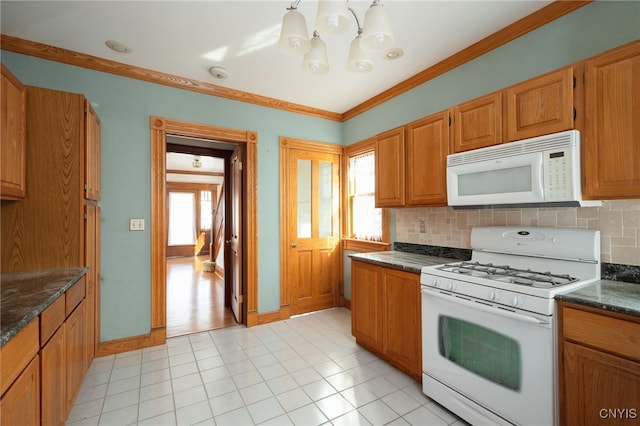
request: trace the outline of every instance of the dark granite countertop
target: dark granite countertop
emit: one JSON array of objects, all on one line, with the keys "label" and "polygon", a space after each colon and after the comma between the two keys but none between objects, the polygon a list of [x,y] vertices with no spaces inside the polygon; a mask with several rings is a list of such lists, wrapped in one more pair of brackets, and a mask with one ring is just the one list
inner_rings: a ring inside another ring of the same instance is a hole
[{"label": "dark granite countertop", "polygon": [[7,343],[10,339],[35,318],[87,272],[87,268],[79,267],[66,269],[36,271],[17,273],[9,273],[0,275],[0,347]]},{"label": "dark granite countertop", "polygon": [[354,259],[383,266],[386,266],[417,273],[421,272],[422,267],[440,264],[456,262],[456,259],[404,252],[402,251],[383,251],[381,252],[362,253],[350,254],[349,256]]},{"label": "dark granite countertop", "polygon": [[618,313],[640,317],[640,284],[608,280],[599,280],[589,285],[564,294],[556,295],[556,300],[573,303]]}]

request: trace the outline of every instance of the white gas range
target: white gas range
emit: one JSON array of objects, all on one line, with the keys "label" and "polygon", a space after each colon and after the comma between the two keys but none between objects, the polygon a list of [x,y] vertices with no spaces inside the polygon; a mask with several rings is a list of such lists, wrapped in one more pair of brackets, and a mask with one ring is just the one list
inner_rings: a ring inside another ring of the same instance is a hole
[{"label": "white gas range", "polygon": [[581,287],[600,278],[600,235],[598,231],[550,228],[520,227],[476,227],[471,232],[472,258],[468,261],[424,267],[421,274],[422,295],[423,369],[423,392],[473,424],[512,424],[551,425],[557,422],[557,393],[555,295]]}]

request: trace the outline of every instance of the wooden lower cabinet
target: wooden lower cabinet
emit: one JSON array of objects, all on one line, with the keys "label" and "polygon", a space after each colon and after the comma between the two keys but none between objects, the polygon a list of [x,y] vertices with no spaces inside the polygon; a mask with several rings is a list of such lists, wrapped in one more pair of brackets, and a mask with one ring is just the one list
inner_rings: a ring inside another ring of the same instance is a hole
[{"label": "wooden lower cabinet", "polygon": [[352,260],[351,278],[352,286],[352,331],[357,343],[377,354],[390,363],[415,379],[420,381],[421,373],[421,306],[419,274],[407,272],[354,260]]},{"label": "wooden lower cabinet", "polygon": [[585,309],[569,304],[561,304],[560,317],[561,330],[560,343],[561,348],[560,363],[560,413],[562,425],[637,425],[640,421],[640,318],[618,315],[602,314],[593,309]]},{"label": "wooden lower cabinet", "polygon": [[0,424],[6,426],[14,425],[19,426],[33,426],[40,425],[40,374],[39,357],[37,354],[16,380],[0,399]]},{"label": "wooden lower cabinet", "polygon": [[85,311],[86,305],[84,299],[69,316],[65,323],[66,345],[66,363],[67,367],[66,372],[66,399],[68,407],[72,407],[83,381],[86,370],[86,350]]},{"label": "wooden lower cabinet", "polygon": [[382,282],[381,267],[364,262],[352,261],[351,275],[352,291],[352,303],[351,307],[352,319],[352,332],[357,342],[370,349],[382,352]]},{"label": "wooden lower cabinet", "polygon": [[64,425],[69,409],[65,396],[66,394],[66,350],[65,327],[61,326],[40,352],[41,372],[41,416],[43,425]]}]

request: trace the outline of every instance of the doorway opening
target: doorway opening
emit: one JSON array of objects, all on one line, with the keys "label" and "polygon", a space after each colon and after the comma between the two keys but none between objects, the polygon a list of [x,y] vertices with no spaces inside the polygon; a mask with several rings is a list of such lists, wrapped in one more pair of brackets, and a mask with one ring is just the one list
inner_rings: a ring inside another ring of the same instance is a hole
[{"label": "doorway opening", "polygon": [[158,117],[150,117],[152,160],[151,173],[151,331],[148,345],[157,345],[165,342],[167,335],[167,263],[169,200],[167,178],[167,152],[185,151],[189,154],[224,158],[225,163],[223,188],[221,200],[225,200],[224,214],[226,239],[223,239],[224,263],[225,299],[230,302],[237,322],[249,326],[258,325],[257,298],[257,240],[248,236],[257,236],[257,134],[253,132],[187,122]]},{"label": "doorway opening", "polygon": [[232,310],[228,292],[225,279],[225,222],[226,215],[225,170],[231,154],[236,148],[236,144],[222,144],[205,141],[166,135],[167,245],[166,249],[167,261],[166,287],[167,295],[167,338],[236,325],[238,321]]}]

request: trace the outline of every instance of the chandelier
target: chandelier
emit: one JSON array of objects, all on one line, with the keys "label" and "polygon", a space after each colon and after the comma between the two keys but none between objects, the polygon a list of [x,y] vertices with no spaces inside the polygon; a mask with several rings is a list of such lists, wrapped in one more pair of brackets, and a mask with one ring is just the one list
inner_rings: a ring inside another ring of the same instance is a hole
[{"label": "chandelier", "polygon": [[[291,4],[283,18],[281,32],[278,46],[283,52],[293,55],[304,55],[302,63],[302,69],[309,72],[323,74],[329,71],[325,42],[320,38],[320,34],[341,34],[348,30],[352,15],[356,23],[358,33],[351,43],[347,63],[347,69],[354,72],[370,72],[373,68],[372,52],[381,51],[389,47],[393,42],[393,36],[390,29],[387,15],[380,0],[374,0],[364,15],[364,23],[362,27],[353,9],[347,6],[348,0],[320,0],[313,35],[309,40],[305,17],[296,9],[301,0],[297,0]],[[399,56],[400,49],[398,49],[386,56],[393,59]]]}]

